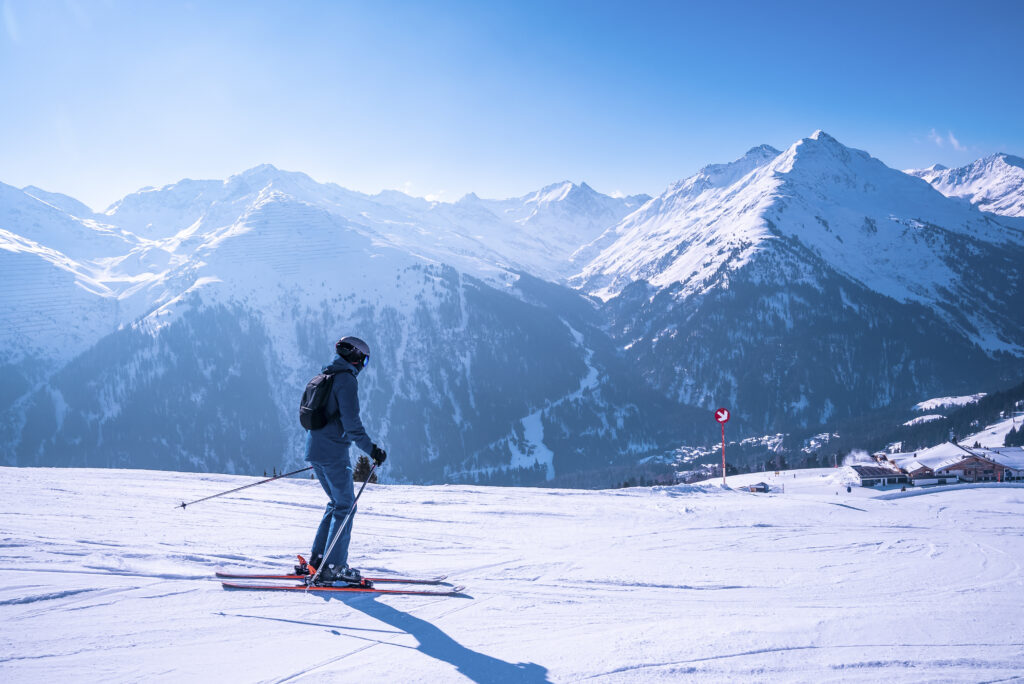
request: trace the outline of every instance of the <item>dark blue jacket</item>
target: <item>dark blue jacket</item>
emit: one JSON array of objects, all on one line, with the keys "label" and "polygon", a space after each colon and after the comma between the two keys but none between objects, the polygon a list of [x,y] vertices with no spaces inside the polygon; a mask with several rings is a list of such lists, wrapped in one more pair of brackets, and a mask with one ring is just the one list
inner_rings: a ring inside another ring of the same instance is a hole
[{"label": "dark blue jacket", "polygon": [[327,405],[327,415],[332,417],[322,429],[309,431],[306,443],[306,461],[328,463],[343,459],[348,460],[349,445],[354,442],[360,449],[370,455],[373,444],[360,421],[360,410],[357,392],[358,388],[357,377],[359,369],[337,355],[333,362],[320,371],[324,373],[334,372],[333,386]]}]

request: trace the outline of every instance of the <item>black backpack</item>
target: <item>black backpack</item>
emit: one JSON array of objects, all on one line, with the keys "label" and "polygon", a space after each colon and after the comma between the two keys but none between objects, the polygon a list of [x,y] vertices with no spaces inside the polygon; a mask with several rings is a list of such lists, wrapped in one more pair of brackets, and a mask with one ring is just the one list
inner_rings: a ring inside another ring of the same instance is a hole
[{"label": "black backpack", "polygon": [[327,405],[333,385],[334,374],[321,373],[312,378],[307,385],[300,402],[299,419],[302,427],[308,430],[318,430],[322,428],[328,423],[330,418],[327,414]]}]

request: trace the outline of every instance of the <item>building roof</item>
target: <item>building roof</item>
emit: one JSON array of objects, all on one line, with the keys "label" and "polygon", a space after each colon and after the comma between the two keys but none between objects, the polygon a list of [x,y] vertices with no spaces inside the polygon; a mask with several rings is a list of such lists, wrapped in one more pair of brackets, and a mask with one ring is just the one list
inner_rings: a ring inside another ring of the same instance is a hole
[{"label": "building roof", "polygon": [[862,479],[866,478],[870,479],[879,478],[897,477],[904,474],[892,469],[878,466],[852,465],[851,467]]},{"label": "building roof", "polygon": [[969,448],[948,442],[940,445],[912,453],[901,453],[888,455],[888,460],[905,472],[910,473],[923,466],[935,471],[948,468],[974,456],[991,461],[1014,470],[1024,470],[1024,447],[992,447]]},{"label": "building roof", "polygon": [[914,464],[921,464],[934,470],[956,463],[969,456],[963,448],[950,442],[911,453],[894,454],[889,457],[890,461],[897,465],[900,469],[910,472]]},{"label": "building roof", "polygon": [[971,449],[975,452],[984,457],[1005,467],[1015,470],[1024,470],[1024,447],[1002,447],[1000,448],[991,448]]}]

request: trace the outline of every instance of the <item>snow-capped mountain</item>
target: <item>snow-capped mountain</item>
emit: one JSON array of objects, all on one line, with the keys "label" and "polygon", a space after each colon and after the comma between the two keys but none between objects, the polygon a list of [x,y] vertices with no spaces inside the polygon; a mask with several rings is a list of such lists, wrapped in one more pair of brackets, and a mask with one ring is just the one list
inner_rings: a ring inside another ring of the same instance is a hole
[{"label": "snow-capped mountain", "polygon": [[43,195],[45,199],[41,199],[26,190],[20,190],[0,182],[0,230],[60,252],[71,259],[80,260],[126,253],[138,243],[135,239],[114,227],[96,221],[91,214],[82,218],[72,214],[57,203],[78,210],[76,201],[54,203],[60,195],[46,195],[34,188],[37,195]]},{"label": "snow-capped mountain", "polygon": [[938,164],[926,169],[905,171],[906,173],[919,177],[927,181],[946,196],[965,198],[982,210],[1000,215],[1024,217],[1024,159],[1011,155],[1000,153],[976,161],[968,165],[951,170]]},{"label": "snow-capped mountain", "polygon": [[[635,199],[616,200],[574,184],[499,203],[479,199],[478,206],[444,205],[389,192],[370,197],[265,165],[222,181],[187,181],[130,195],[102,215],[81,220],[40,199],[12,189],[7,206],[13,228],[38,238],[38,242],[6,230],[2,235],[4,302],[4,417],[0,437],[7,463],[122,465],[256,472],[301,458],[303,434],[292,414],[303,385],[331,357],[335,338],[355,332],[373,344],[375,364],[361,378],[368,427],[394,453],[392,477],[421,481],[487,476],[500,482],[505,471],[524,471],[532,482],[586,466],[589,458],[606,465],[650,450],[666,431],[658,425],[658,410],[643,412],[626,403],[605,401],[601,393],[636,398],[650,394],[649,406],[670,406],[632,376],[604,370],[615,354],[597,325],[595,310],[584,298],[512,270],[526,266],[547,273],[534,257],[555,263],[559,248],[564,260],[580,245],[557,235],[554,215],[574,216],[568,227],[588,240],[627,213]],[[59,241],[76,259],[42,243]],[[527,245],[547,244],[547,252],[537,255]]]},{"label": "snow-capped mountain", "polygon": [[533,263],[530,272],[538,276],[557,279],[573,275],[586,261],[586,255],[577,253],[581,245],[588,244],[651,198],[643,195],[614,198],[598,193],[585,183],[577,185],[569,181],[550,185],[526,196],[500,201],[479,199],[474,195],[468,195],[459,202],[459,206],[481,205],[496,215],[528,230],[508,231],[488,236],[493,241],[510,240],[515,242],[504,251],[509,254],[531,253]]},{"label": "snow-capped mountain", "polygon": [[257,196],[278,193],[347,219],[364,230],[396,245],[486,278],[495,268],[519,270],[557,281],[577,271],[568,258],[580,245],[595,238],[649,198],[642,196],[615,198],[598,193],[585,184],[558,183],[516,199],[486,201],[471,194],[456,203],[432,202],[391,190],[372,195],[350,191],[334,184],[321,184],[302,173],[281,171],[270,165],[261,165],[223,181],[184,181],[161,188],[148,188],[128,196],[110,207],[103,217],[107,222],[146,239],[167,240],[182,231],[195,236],[214,226],[229,225]]},{"label": "snow-capped mountain", "polygon": [[994,216],[818,132],[783,151],[760,145],[733,163],[708,166],[656,197],[612,198],[567,181],[513,199],[433,202],[390,191],[369,196],[266,165],[220,180],[182,182],[131,194],[99,214],[70,198],[33,188],[0,187],[0,451],[6,464],[134,466],[252,473],[299,462],[304,436],[293,414],[304,383],[332,356],[333,342],[342,334],[359,334],[376,350],[360,384],[368,429],[393,454],[387,473],[401,481],[541,482],[600,468],[627,467],[709,439],[705,409],[727,404],[733,411],[732,429],[749,436],[809,428],[934,396],[964,394],[1018,379],[1024,365],[1024,314],[1020,306],[1023,221]]},{"label": "snow-capped mountain", "polygon": [[1024,238],[1019,221],[996,219],[961,201],[944,197],[933,188],[819,131],[780,153],[759,147],[732,164],[713,167],[675,185],[607,232],[604,249],[572,282],[607,301],[612,314],[612,332],[654,387],[685,403],[707,406],[727,399],[761,429],[783,425],[812,425],[877,409],[942,386],[963,386],[971,376],[1006,382],[1024,367],[1024,311],[1019,305]]}]

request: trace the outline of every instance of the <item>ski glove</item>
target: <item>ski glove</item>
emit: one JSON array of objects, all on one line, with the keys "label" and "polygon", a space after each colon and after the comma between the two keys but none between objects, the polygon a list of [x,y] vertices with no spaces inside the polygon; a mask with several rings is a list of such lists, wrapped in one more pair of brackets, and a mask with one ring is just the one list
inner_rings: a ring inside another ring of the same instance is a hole
[{"label": "ski glove", "polygon": [[387,457],[386,452],[375,444],[372,447],[370,457],[378,467],[383,464]]}]

